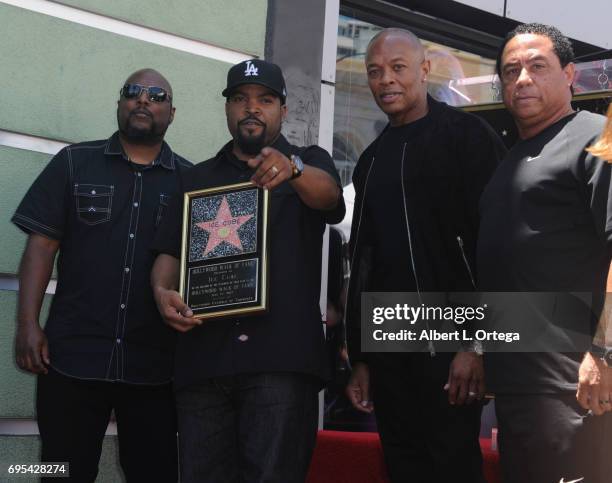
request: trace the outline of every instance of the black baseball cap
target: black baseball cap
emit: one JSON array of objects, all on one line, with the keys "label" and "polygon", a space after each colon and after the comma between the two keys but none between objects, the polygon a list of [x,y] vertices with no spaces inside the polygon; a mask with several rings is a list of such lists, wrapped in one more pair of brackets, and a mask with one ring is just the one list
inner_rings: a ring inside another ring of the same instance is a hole
[{"label": "black baseball cap", "polygon": [[228,71],[226,88],[222,92],[223,97],[229,97],[235,88],[241,85],[248,84],[257,84],[268,88],[276,93],[281,98],[281,104],[284,104],[286,100],[286,87],[284,78],[281,70],[279,66],[273,63],[258,59],[251,59],[235,65]]}]

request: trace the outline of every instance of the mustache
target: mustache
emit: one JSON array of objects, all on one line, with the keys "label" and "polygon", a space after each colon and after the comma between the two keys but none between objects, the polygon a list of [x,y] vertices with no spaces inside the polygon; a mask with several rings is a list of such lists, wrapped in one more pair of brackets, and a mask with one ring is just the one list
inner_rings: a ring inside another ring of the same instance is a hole
[{"label": "mustache", "polygon": [[153,117],[152,113],[148,110],[144,108],[139,108],[131,111],[129,115],[130,117],[139,114],[144,114],[151,118]]},{"label": "mustache", "polygon": [[267,125],[266,124],[258,119],[255,116],[251,115],[250,115],[245,118],[241,120],[238,122],[238,126],[240,126],[245,123],[249,121],[255,122],[255,123],[260,125],[260,126],[264,127]]}]

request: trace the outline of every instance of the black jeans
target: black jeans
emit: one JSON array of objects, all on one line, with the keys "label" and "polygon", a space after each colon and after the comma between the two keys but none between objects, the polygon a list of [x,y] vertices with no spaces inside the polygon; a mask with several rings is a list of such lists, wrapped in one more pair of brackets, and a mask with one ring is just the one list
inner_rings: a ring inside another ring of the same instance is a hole
[{"label": "black jeans", "polygon": [[179,451],[182,483],[214,483],[254,482],[303,483],[306,477],[316,439],[318,418],[318,382],[310,376],[288,373],[265,373],[221,377],[178,391],[176,395],[179,427]]},{"label": "black jeans", "polygon": [[536,395],[523,394],[513,395],[497,395],[495,400],[497,417],[499,426],[499,440],[502,474],[504,483],[557,483],[562,480],[567,481],[580,481],[584,483],[609,483],[612,479],[612,469],[610,451],[612,440],[612,414],[608,413],[602,416],[594,416],[579,406],[573,393],[566,394]]},{"label": "black jeans", "polygon": [[454,354],[438,353],[433,359],[428,353],[373,354],[369,364],[373,399],[376,418],[386,464],[391,481],[395,483],[484,483],[482,468],[482,457],[479,444],[480,420],[482,406],[478,402],[462,406],[453,406],[448,403],[448,394],[443,388],[447,381],[449,368]]},{"label": "black jeans", "polygon": [[[113,408],[116,416],[119,444],[120,465],[128,482],[155,481],[176,482],[178,477],[176,423],[176,416],[173,393],[170,384],[155,386],[81,380],[63,375],[50,368],[48,375],[38,375],[36,403],[38,423],[42,444],[41,462],[69,462],[70,481],[81,483],[95,482],[104,436]],[[55,483],[56,479],[43,479]]]}]

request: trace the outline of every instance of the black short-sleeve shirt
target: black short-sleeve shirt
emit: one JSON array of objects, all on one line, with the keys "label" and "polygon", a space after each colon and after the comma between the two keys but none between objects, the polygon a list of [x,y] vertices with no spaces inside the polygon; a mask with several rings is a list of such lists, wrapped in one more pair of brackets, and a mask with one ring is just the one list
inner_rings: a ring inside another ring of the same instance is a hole
[{"label": "black short-sleeve shirt", "polygon": [[165,142],[157,159],[147,167],[130,162],[124,153],[117,132],[110,139],[75,144],[62,149],[49,163],[32,185],[11,220],[26,233],[37,233],[61,242],[57,264],[58,280],[45,330],[49,343],[51,365],[60,372],[78,378],[149,384],[158,384],[171,381],[175,335],[161,320],[152,295],[149,278],[154,257],[150,249],[151,242],[171,199],[179,190],[179,174],[192,164],[175,154]]},{"label": "black short-sleeve shirt", "polygon": [[[212,377],[259,372],[298,372],[324,379],[328,377],[325,358],[322,319],[319,306],[322,253],[322,238],[326,223],[337,223],[344,217],[345,209],[343,198],[339,199],[337,207],[331,211],[319,211],[306,206],[289,183],[285,182],[271,191],[269,223],[270,236],[269,257],[269,277],[270,311],[264,315],[206,321],[199,327],[178,336],[175,367],[175,387],[179,389]],[[195,166],[183,180],[184,192],[248,181],[254,173],[245,162],[237,159],[231,152],[230,142],[215,157]],[[181,240],[182,200],[175,200],[154,242],[154,250],[180,258]],[[329,154],[317,146],[302,148],[290,145],[282,135],[272,146],[286,155],[299,154],[305,164],[325,170],[340,185],[340,180]]]},{"label": "black short-sleeve shirt", "polygon": [[[560,295],[569,292],[590,292],[597,296],[605,292],[606,280],[610,261],[609,246],[612,236],[611,165],[584,150],[597,138],[606,120],[601,116],[584,111],[567,116],[532,138],[520,141],[511,149],[486,188],[480,201],[481,222],[478,243],[477,263],[479,286],[482,291],[521,292],[554,292]],[[487,354],[487,386],[499,393],[575,391],[581,353],[537,353]],[[583,330],[575,320],[577,332]]]}]

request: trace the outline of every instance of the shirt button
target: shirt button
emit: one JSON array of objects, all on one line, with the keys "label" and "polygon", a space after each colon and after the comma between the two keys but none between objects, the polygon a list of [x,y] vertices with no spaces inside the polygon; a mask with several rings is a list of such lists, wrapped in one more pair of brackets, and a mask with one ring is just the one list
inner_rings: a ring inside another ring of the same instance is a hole
[{"label": "shirt button", "polygon": [[95,189],[94,191],[93,189],[91,192],[92,195],[95,195],[96,193]]},{"label": "shirt button", "polygon": [[116,341],[119,345],[121,343],[121,339],[119,338],[117,338]]},{"label": "shirt button", "polygon": [[128,236],[132,239],[134,238],[134,234],[132,233]]},{"label": "shirt button", "polygon": [[141,177],[141,173],[139,171],[137,174],[138,177]]},{"label": "shirt button", "polygon": [[125,304],[122,304],[120,305],[121,309],[125,309]]},{"label": "shirt button", "polygon": [[139,203],[138,205],[138,202],[134,202],[133,205],[134,207],[138,207]]},{"label": "shirt button", "polygon": [[248,336],[249,335],[243,334],[238,337],[238,340],[242,342],[246,342],[249,338]]},{"label": "shirt button", "polygon": [[130,268],[129,267],[125,267],[125,269],[124,269],[126,273],[130,271]]}]

